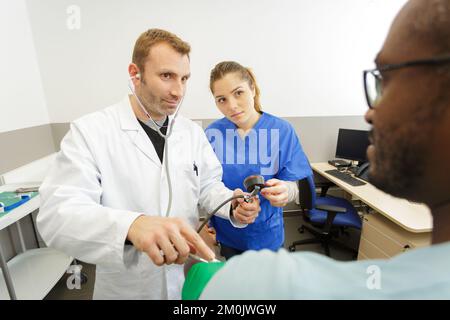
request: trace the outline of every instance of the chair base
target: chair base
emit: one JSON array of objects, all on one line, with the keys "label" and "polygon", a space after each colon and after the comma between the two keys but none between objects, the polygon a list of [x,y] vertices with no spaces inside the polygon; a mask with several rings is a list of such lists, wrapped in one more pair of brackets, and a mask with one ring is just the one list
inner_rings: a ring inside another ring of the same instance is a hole
[{"label": "chair base", "polygon": [[312,233],[315,238],[312,238],[303,240],[299,240],[294,242],[288,247],[289,251],[294,252],[296,251],[296,246],[301,245],[309,244],[320,243],[324,249],[325,253],[328,257],[331,257],[330,252],[330,245],[346,250],[352,253],[354,258],[356,258],[358,253],[357,250],[354,249],[331,238],[334,236],[330,233],[326,233],[320,232],[306,225],[301,225],[301,227],[297,230],[301,233],[303,233],[305,229]]}]

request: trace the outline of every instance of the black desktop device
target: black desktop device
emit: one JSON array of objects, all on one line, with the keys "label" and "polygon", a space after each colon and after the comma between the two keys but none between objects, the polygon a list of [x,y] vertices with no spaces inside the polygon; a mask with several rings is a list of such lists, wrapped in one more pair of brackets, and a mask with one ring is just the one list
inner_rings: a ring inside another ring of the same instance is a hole
[{"label": "black desktop device", "polygon": [[346,167],[348,167],[352,164],[349,162],[344,160],[336,159],[332,159],[334,160],[329,160],[328,163],[333,166],[337,168]]},{"label": "black desktop device", "polygon": [[340,158],[350,160],[354,160],[363,163],[367,161],[366,150],[370,143],[369,140],[369,132],[365,130],[341,129],[343,128],[339,129],[336,150],[336,158]]},{"label": "black desktop device", "polygon": [[[367,181],[369,168],[366,153],[367,148],[370,144],[369,139],[369,132],[365,130],[344,129],[340,128],[339,130],[336,149],[336,158],[342,158],[340,159],[328,160],[328,163],[339,169],[350,167],[351,163],[341,159],[358,161],[358,167],[346,169],[355,174],[355,176],[363,179]],[[338,178],[343,179],[340,175]]]}]

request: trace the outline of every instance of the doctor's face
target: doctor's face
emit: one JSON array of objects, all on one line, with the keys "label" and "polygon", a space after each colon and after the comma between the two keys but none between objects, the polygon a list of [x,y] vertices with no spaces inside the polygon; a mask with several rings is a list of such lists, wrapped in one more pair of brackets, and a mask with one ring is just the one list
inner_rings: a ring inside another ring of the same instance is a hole
[{"label": "doctor's face", "polygon": [[141,76],[141,80],[138,86],[136,86],[136,92],[147,111],[155,120],[163,120],[166,116],[174,114],[181,100],[185,93],[187,81],[190,76],[190,64],[188,56],[178,52],[167,43],[162,42],[155,45],[151,48],[145,64],[145,69]]},{"label": "doctor's face", "polygon": [[239,127],[242,128],[259,114],[255,109],[254,104],[255,90],[251,88],[248,82],[244,79],[242,79],[239,73],[229,73],[222,78],[214,82],[212,87],[215,100],[217,106],[223,115]]}]

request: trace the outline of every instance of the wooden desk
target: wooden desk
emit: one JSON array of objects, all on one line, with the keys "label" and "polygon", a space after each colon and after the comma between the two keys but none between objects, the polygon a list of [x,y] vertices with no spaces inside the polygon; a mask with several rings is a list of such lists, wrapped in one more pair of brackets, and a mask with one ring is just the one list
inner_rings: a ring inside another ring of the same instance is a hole
[{"label": "wooden desk", "polygon": [[369,214],[364,214],[363,219],[363,224],[359,249],[358,259],[371,259],[388,258],[409,249],[426,246],[430,244],[431,240],[432,222],[432,217],[429,210],[425,205],[413,203],[406,200],[393,197],[381,191],[368,183],[362,186],[352,186],[339,179],[328,174],[324,171],[336,169],[327,163],[313,163],[312,167],[315,172],[335,184],[355,198],[360,200],[366,204],[372,209]]},{"label": "wooden desk", "polygon": [[[62,252],[49,248],[26,249],[20,226],[20,219],[30,214],[39,209],[40,201],[39,194],[22,205],[12,210],[0,218],[0,230],[1,230],[17,222],[17,224],[22,252],[6,263],[0,246],[0,262],[1,266],[0,275],[0,300],[11,299],[43,299],[66,271],[73,259]],[[27,187],[35,185],[33,182],[29,184],[12,184],[0,186],[0,192],[7,191],[12,191],[20,187]]]}]

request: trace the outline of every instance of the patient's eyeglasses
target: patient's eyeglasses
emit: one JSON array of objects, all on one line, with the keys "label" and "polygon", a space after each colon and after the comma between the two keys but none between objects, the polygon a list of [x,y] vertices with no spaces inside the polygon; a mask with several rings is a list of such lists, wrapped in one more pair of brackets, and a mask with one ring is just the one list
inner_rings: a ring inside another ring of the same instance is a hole
[{"label": "patient's eyeglasses", "polygon": [[406,62],[397,64],[388,64],[374,69],[368,70],[363,70],[363,77],[366,100],[369,107],[371,109],[375,108],[381,98],[383,93],[382,86],[383,77],[382,76],[382,72],[390,71],[399,69],[407,67],[420,66],[432,66],[446,63],[450,63],[450,54],[445,56],[437,57],[433,58],[411,61]]}]

